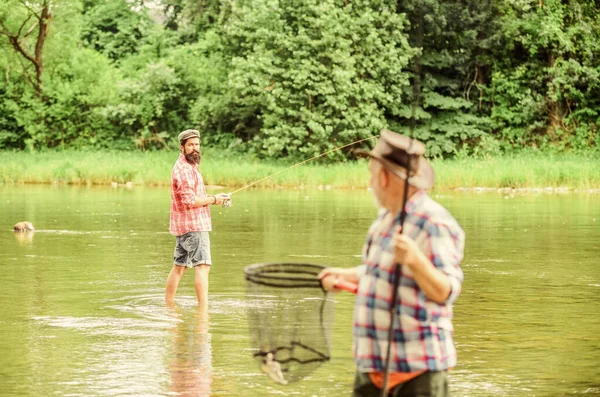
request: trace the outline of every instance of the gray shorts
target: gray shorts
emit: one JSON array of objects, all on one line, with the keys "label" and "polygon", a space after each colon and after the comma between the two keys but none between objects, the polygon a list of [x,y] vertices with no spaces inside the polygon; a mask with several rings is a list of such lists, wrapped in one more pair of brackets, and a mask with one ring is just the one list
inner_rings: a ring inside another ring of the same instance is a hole
[{"label": "gray shorts", "polygon": [[176,244],[174,252],[174,264],[178,266],[194,267],[201,264],[211,265],[209,232],[190,232],[180,236],[176,236]]}]

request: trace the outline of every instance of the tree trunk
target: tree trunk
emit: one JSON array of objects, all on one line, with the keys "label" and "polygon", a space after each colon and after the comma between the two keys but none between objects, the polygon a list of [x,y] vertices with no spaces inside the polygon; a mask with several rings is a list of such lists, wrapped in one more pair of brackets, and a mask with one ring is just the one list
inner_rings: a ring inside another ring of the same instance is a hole
[{"label": "tree trunk", "polygon": [[416,20],[415,43],[421,53],[414,58],[414,73],[412,89],[411,108],[410,133],[411,138],[415,138],[415,131],[417,126],[416,113],[419,108],[421,89],[422,62],[422,57],[424,50],[424,7],[423,0],[419,0]]},{"label": "tree trunk", "polygon": [[[556,138],[556,130],[563,127],[563,122],[564,110],[561,102],[555,99],[556,88],[552,86],[553,78],[549,75],[548,82],[551,88],[546,99],[548,114],[548,121],[546,134],[553,138]],[[552,72],[556,59],[554,54],[550,52],[548,59],[548,65]]]},{"label": "tree trunk", "polygon": [[43,91],[42,85],[43,65],[43,46],[47,37],[49,29],[49,25],[51,17],[49,10],[49,4],[45,1],[43,7],[41,14],[41,18],[39,20],[39,28],[37,40],[35,48],[35,54],[36,84],[36,91],[41,98]]},{"label": "tree trunk", "polygon": [[[51,17],[49,10],[49,0],[45,0],[42,6],[41,12],[37,13],[28,8],[28,17],[22,23],[17,33],[10,32],[4,23],[0,21],[1,30],[0,35],[6,35],[14,50],[32,64],[35,70],[35,79],[29,79],[31,80],[37,95],[41,98],[43,94],[42,78],[44,69],[43,66],[43,47],[48,34]],[[25,44],[27,38],[35,29],[37,25],[38,31],[37,37],[33,54],[28,51]],[[21,34],[27,22],[33,17],[38,20],[29,28],[25,34]]]}]

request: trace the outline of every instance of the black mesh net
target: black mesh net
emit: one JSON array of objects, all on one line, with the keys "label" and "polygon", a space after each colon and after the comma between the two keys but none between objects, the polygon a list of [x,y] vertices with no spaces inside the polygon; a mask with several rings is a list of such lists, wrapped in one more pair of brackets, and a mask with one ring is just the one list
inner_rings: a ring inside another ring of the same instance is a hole
[{"label": "black mesh net", "polygon": [[253,356],[261,369],[275,382],[285,384],[297,381],[305,377],[330,358],[330,354],[333,320],[333,302],[322,288],[317,276],[324,266],[311,264],[281,263],[277,264],[261,264],[249,265],[244,269],[246,280],[246,289],[248,301],[248,316]]}]

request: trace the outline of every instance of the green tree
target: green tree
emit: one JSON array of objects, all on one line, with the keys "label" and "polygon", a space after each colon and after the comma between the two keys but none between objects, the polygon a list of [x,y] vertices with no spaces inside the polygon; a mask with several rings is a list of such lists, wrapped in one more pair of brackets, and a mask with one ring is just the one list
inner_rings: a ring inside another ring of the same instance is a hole
[{"label": "green tree", "polygon": [[12,47],[22,58],[22,62],[24,74],[32,84],[39,98],[43,95],[42,77],[44,70],[44,61],[43,52],[50,27],[52,15],[50,11],[51,5],[51,0],[44,0],[28,2],[9,0],[0,7],[0,36],[5,36]]},{"label": "green tree", "polygon": [[[140,149],[158,149],[167,147],[177,141],[172,139],[176,132],[192,127],[193,118],[189,112],[200,99],[208,97],[215,83],[219,84],[225,68],[221,66],[221,58],[218,51],[218,36],[209,34],[205,40],[195,43],[163,48],[163,44],[173,38],[168,31],[163,31],[167,38],[161,37],[158,31],[154,37],[143,45],[139,53],[120,62],[125,76],[119,82],[119,102],[107,106],[104,113],[120,137],[126,137]],[[212,106],[208,101],[207,106]]]},{"label": "green tree", "polygon": [[165,26],[166,28],[177,32],[182,43],[193,43],[202,39],[204,32],[216,27],[220,16],[222,0],[204,0],[200,1],[194,0],[163,0],[159,2],[163,7],[165,18]]},{"label": "green tree", "polygon": [[399,106],[388,113],[388,117],[393,128],[408,134],[413,113],[411,107],[413,99],[418,102],[414,115],[416,119],[414,136],[427,143],[428,153],[433,156],[451,156],[462,148],[474,148],[487,138],[490,131],[488,116],[481,107],[481,98],[472,92],[474,85],[481,93],[484,83],[483,69],[485,43],[483,37],[489,26],[488,1],[454,0],[445,1],[435,0],[414,0],[398,2],[398,12],[407,14],[411,26],[406,31],[411,43],[419,52],[413,59],[411,64],[413,89],[406,89]]},{"label": "green tree", "polygon": [[81,39],[85,45],[108,56],[112,60],[117,61],[137,53],[146,33],[152,27],[152,22],[144,9],[133,10],[133,4],[123,0],[110,0],[87,4],[89,8],[84,10],[84,21],[81,34]]},{"label": "green tree", "polygon": [[598,129],[600,114],[600,3],[596,0],[322,0],[299,0],[293,4],[276,0],[165,0],[150,3],[139,0],[4,0],[0,8],[0,149],[62,147],[161,148],[176,144],[170,137],[179,130],[191,127],[203,128],[205,142],[242,147],[264,156],[305,158],[377,133],[382,126],[408,133],[413,119],[412,102],[415,97],[414,135],[427,143],[429,155],[448,156],[517,149],[530,145],[548,150],[587,150],[600,148]]},{"label": "green tree", "polygon": [[[3,23],[6,29],[12,29],[10,24],[20,20],[21,45],[25,51],[34,47],[42,66],[39,80],[35,78],[33,62],[25,62],[22,53],[14,50],[14,45],[0,47],[5,55],[2,65],[6,76],[0,88],[3,94],[0,106],[4,111],[0,121],[0,148],[23,148],[36,149],[61,146],[102,146],[112,139],[111,132],[100,110],[109,102],[115,100],[117,73],[109,63],[108,59],[101,54],[78,46],[81,21],[80,3],[76,1],[58,0],[45,2],[52,25],[46,24],[43,46],[35,45],[28,40],[40,26],[36,23],[27,28],[31,35],[26,37],[23,33],[28,25],[23,23],[28,18],[33,21],[35,16],[27,17],[29,13],[34,13],[36,9],[32,3],[20,3],[22,8],[16,4],[1,11],[8,22]],[[20,14],[26,17],[21,20],[17,19]]]},{"label": "green tree", "polygon": [[[385,110],[401,100],[402,89],[408,84],[408,76],[403,70],[412,54],[402,30],[406,20],[395,12],[395,3],[386,1],[334,1],[304,0],[293,4],[274,0],[255,1],[232,1],[223,12],[223,24],[221,30],[225,55],[230,61],[227,83],[220,94],[226,97],[222,107],[206,117],[201,113],[196,115],[206,128],[224,127],[251,144],[258,153],[268,156],[304,157],[317,154],[333,147],[375,134],[386,125]],[[223,124],[216,121],[224,119],[229,121]]]},{"label": "green tree", "polygon": [[495,41],[499,44],[494,54],[494,65],[490,90],[492,95],[491,110],[495,126],[505,141],[514,146],[530,145],[582,149],[600,145],[597,134],[600,99],[600,71],[598,64],[600,53],[600,10],[598,1],[576,0],[549,0],[527,1],[506,0],[497,4],[499,17],[497,21]]}]

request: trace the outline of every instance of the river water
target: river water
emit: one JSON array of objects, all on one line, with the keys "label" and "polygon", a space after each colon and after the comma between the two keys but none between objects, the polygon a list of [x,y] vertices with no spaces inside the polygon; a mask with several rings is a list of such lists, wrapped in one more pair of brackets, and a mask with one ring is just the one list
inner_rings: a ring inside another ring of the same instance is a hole
[{"label": "river water", "polygon": [[[60,396],[260,396],[271,395],[316,396],[349,395],[354,373],[351,351],[352,294],[336,294],[331,359],[300,382],[279,386],[262,373],[252,357],[247,297],[243,269],[248,264],[268,262],[304,262],[335,266],[356,266],[366,231],[376,212],[368,191],[250,190],[235,194],[233,208],[213,208],[212,257],[209,315],[196,311],[192,272],[186,273],[179,288],[176,308],[164,307],[164,283],[171,267],[174,238],[168,234],[169,194],[166,188],[136,188],[21,186],[0,186],[0,396]],[[436,192],[431,195],[449,209],[461,223],[467,234],[463,292],[455,306],[455,336],[460,364],[451,371],[451,389],[454,396],[543,396],[600,395],[600,199],[599,195],[554,194],[504,195],[496,193]],[[22,220],[32,221],[38,230],[32,235],[14,235],[11,225]]]}]

